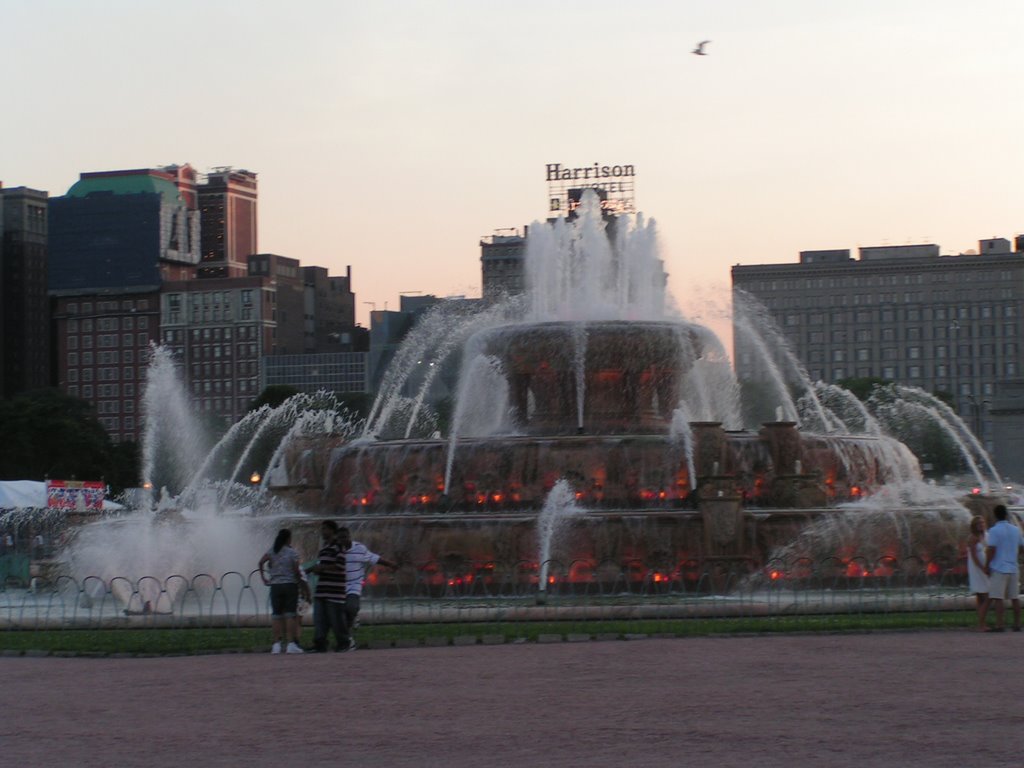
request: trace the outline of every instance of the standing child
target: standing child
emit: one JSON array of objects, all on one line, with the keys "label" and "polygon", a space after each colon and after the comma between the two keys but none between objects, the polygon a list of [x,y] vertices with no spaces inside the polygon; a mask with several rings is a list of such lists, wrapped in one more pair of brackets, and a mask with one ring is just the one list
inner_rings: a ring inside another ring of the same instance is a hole
[{"label": "standing child", "polygon": [[974,516],[970,522],[970,534],[967,541],[967,566],[969,581],[969,588],[976,598],[979,631],[985,631],[988,604],[989,578],[986,572],[986,555],[987,539],[985,521],[981,516]]}]

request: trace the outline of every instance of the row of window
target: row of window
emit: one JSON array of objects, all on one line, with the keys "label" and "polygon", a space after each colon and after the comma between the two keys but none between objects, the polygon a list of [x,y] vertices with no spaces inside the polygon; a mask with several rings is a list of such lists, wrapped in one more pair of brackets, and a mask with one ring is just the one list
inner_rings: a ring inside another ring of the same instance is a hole
[{"label": "row of window", "polygon": [[[123,440],[130,440],[134,439],[134,434],[117,434],[118,430],[122,429],[121,420],[117,417],[102,417],[98,420],[111,435],[114,442],[119,442]],[[123,430],[133,430],[135,427],[135,421],[133,416],[125,416],[123,420]]]},{"label": "row of window", "polygon": [[[105,385],[101,385],[95,386],[91,384],[87,384],[80,386],[73,384],[67,387],[68,394],[75,397],[81,397],[87,400],[92,400],[95,396],[95,391],[102,391]],[[132,413],[135,409],[135,401],[131,399],[119,401],[101,401],[97,405],[98,409],[105,402],[109,402],[116,408],[123,402],[125,412]],[[134,397],[134,388],[129,385],[125,385],[124,397],[129,398]]]},{"label": "row of window", "polygon": [[[231,341],[234,333],[233,328],[229,327],[211,327],[191,329],[191,339],[194,344],[203,341]],[[163,332],[163,339],[165,344],[184,344],[187,332],[183,329],[168,329]],[[237,327],[237,339],[242,340],[254,340],[259,338],[259,329],[256,325]]]},{"label": "row of window", "polygon": [[[886,347],[879,349],[878,356],[883,360],[897,360],[902,359],[915,360],[922,359],[928,350],[918,345],[904,348]],[[946,359],[950,352],[955,352],[958,358],[974,358],[973,351],[970,345],[961,345],[951,350],[945,346],[936,346],[931,349],[933,359]],[[856,348],[852,354],[854,359],[859,362],[870,362],[875,356],[874,348]],[[846,362],[850,356],[849,351],[841,348],[830,349],[831,362]],[[807,358],[811,363],[824,361],[825,350],[818,348],[808,350]],[[997,347],[993,344],[981,344],[978,349],[978,354],[982,357],[994,357]],[[1019,347],[1014,343],[1002,344],[1002,355],[1006,357],[1016,356]]]},{"label": "row of window", "polygon": [[241,361],[233,366],[231,362],[219,363],[193,363],[191,367],[191,374],[193,379],[227,376],[231,376],[233,372],[239,376],[254,376],[258,374],[258,364],[254,361]]},{"label": "row of window", "polygon": [[752,281],[748,283],[738,282],[736,286],[751,291],[806,290],[833,288],[911,285],[982,282],[1007,282],[1013,280],[1013,270],[975,270],[951,271],[947,270],[926,275],[921,273],[909,274],[805,278],[796,278]]},{"label": "row of window", "polygon": [[[831,331],[827,334],[823,331],[809,331],[806,336],[808,344],[821,344],[827,342],[834,344],[846,343],[850,339],[860,342],[928,341],[928,327],[910,327],[899,329],[890,327],[878,329],[856,329],[851,332],[847,327]],[[949,340],[956,342],[973,339],[1016,338],[1017,327],[1013,324],[1006,324],[1001,327],[1001,334],[997,335],[997,327],[993,325],[984,325],[976,327],[967,326],[958,328],[940,327],[932,327],[933,333],[932,340]],[[797,332],[789,331],[786,336],[799,345],[801,335]],[[1015,342],[1007,342],[1003,347],[1016,349]],[[964,354],[970,354],[970,345],[959,345],[968,351]]]},{"label": "row of window", "polygon": [[[67,353],[67,365],[71,367],[78,366],[80,359],[83,366],[90,366],[96,363],[103,365],[118,364],[122,362],[130,364],[135,362],[134,350],[129,349],[95,352],[89,351]],[[139,362],[146,362],[146,354],[139,354]]]},{"label": "row of window", "polygon": [[128,316],[123,318],[111,317],[99,318],[94,320],[90,318],[80,320],[73,318],[69,319],[67,325],[67,333],[72,334],[80,332],[89,333],[94,330],[103,331],[135,330],[136,326],[140,330],[148,328],[148,317],[132,317]]},{"label": "row of window", "polygon": [[[78,349],[80,342],[83,349],[91,349],[94,345],[102,348],[115,348],[119,346],[118,342],[119,338],[117,334],[102,334],[95,336],[68,336],[67,341],[68,349],[73,350]],[[141,332],[136,335],[125,333],[120,338],[120,346],[127,347],[133,346],[133,340],[136,346],[145,347],[150,341],[147,333]]]},{"label": "row of window", "polygon": [[[96,311],[101,312],[132,311],[133,310],[148,310],[150,302],[146,299],[138,300],[108,301],[100,301],[95,304]],[[76,302],[72,302],[67,304],[67,310],[68,314],[92,314],[94,311],[94,302],[84,302],[80,305]]]},{"label": "row of window", "polygon": [[[881,294],[877,297],[873,294],[832,294],[810,293],[793,296],[758,296],[765,306],[772,309],[780,309],[814,307],[838,307],[883,305],[898,302],[899,294]],[[1013,300],[1017,295],[1012,287],[997,288],[980,288],[976,290],[964,290],[937,292],[927,296],[920,292],[902,294],[902,303],[929,303],[958,301],[965,302],[990,299]]]},{"label": "row of window", "polygon": [[67,373],[67,381],[71,383],[75,383],[79,381],[79,374],[82,382],[90,382],[94,380],[101,381],[133,381],[136,377],[137,369],[131,366],[127,366],[121,369],[121,376],[119,380],[118,373],[119,369],[115,367],[97,368],[83,368],[80,373],[78,368],[68,368]]}]

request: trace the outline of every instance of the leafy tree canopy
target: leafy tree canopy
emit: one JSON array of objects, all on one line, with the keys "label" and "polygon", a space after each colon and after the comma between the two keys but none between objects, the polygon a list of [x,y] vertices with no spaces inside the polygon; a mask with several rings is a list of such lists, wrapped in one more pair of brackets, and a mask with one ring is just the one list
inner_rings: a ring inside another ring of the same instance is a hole
[{"label": "leafy tree canopy", "polygon": [[22,394],[0,402],[0,476],[4,480],[26,479],[39,480],[46,478],[92,480],[105,479],[116,491],[135,484],[138,471],[138,452],[134,443],[114,444],[96,417],[92,407],[88,402],[62,393],[55,389],[45,389]]},{"label": "leafy tree canopy", "polygon": [[249,405],[249,411],[254,411],[265,405],[275,408],[279,406],[291,397],[298,394],[299,390],[294,387],[286,385],[270,385],[264,389],[256,399]]}]

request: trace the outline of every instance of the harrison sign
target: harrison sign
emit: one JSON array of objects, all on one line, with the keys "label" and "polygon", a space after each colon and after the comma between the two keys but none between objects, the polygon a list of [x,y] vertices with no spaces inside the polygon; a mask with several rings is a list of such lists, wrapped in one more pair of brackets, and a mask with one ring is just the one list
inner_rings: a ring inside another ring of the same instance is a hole
[{"label": "harrison sign", "polygon": [[584,189],[596,189],[600,197],[602,209],[608,212],[617,213],[631,212],[633,208],[633,197],[635,174],[635,166],[631,164],[617,165],[602,165],[596,162],[591,165],[578,167],[564,167],[559,163],[550,163],[546,165],[546,176],[549,194],[549,210],[555,212],[564,209],[571,212],[577,207]]}]

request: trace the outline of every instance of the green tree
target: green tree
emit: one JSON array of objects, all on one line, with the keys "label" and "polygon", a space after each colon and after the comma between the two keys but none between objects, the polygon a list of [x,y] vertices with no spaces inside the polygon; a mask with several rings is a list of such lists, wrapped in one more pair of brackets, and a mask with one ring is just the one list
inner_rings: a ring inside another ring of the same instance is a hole
[{"label": "green tree", "polygon": [[286,385],[270,385],[263,390],[260,394],[249,406],[249,411],[255,411],[264,405],[268,405],[275,409],[291,397],[299,393],[299,389]]},{"label": "green tree", "polygon": [[66,395],[53,388],[23,394],[0,403],[0,433],[5,437],[0,443],[0,478],[11,479],[76,478],[82,480],[104,478],[113,485],[115,478],[118,482],[135,483],[129,476],[137,474],[138,459],[134,444],[116,448],[96,417],[91,405],[86,401]]},{"label": "green tree", "polygon": [[836,381],[837,385],[849,391],[862,402],[866,402],[873,393],[876,387],[886,386],[892,383],[891,381],[877,377],[856,377],[854,378],[846,378]]}]

